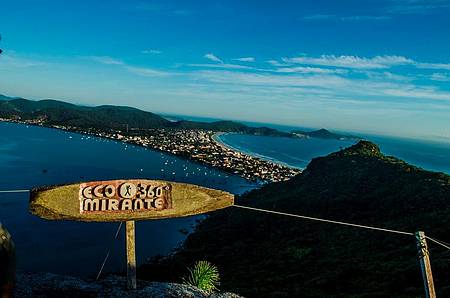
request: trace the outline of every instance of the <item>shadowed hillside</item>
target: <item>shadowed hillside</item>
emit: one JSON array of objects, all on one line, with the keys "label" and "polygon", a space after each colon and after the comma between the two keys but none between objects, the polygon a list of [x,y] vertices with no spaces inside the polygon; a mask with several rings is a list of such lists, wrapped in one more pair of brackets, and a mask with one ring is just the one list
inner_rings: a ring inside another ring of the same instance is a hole
[{"label": "shadowed hillside", "polygon": [[[195,233],[190,235],[183,248],[170,259],[160,260],[141,269],[148,279],[173,278],[179,275],[187,265],[198,259],[207,259],[218,266],[222,274],[222,287],[250,297],[393,297],[423,297],[423,287],[414,236],[393,234],[279,216],[233,208],[215,213],[202,222]],[[362,141],[351,147],[329,155],[314,159],[303,173],[286,182],[274,183],[248,193],[237,200],[238,204],[310,216],[395,229],[410,232],[424,230],[429,236],[448,241],[450,218],[450,176],[442,173],[433,173],[410,165],[396,158],[383,155],[375,144]],[[438,297],[450,297],[450,252],[444,248],[428,243],[431,247],[431,259]]]},{"label": "shadowed hillside", "polygon": [[127,124],[131,127],[150,128],[162,128],[170,124],[170,121],[150,112],[145,112],[131,107],[111,106],[106,106],[89,107],[79,106],[64,102],[53,100],[32,101],[24,99],[13,99],[8,101],[0,102],[0,117],[16,116],[18,118],[27,120],[36,119],[42,119],[44,124],[51,125],[55,125],[76,126],[82,128],[103,128],[123,129]]},{"label": "shadowed hillside", "polygon": [[132,107],[107,105],[92,107],[80,106],[56,100],[47,100],[33,101],[25,99],[0,96],[0,117],[21,120],[40,120],[43,125],[51,125],[74,126],[81,128],[92,128],[108,130],[113,129],[125,130],[127,126],[133,129],[200,129],[216,131],[244,133],[256,135],[275,136],[282,136],[289,137],[293,135],[279,131],[275,129],[264,127],[250,127],[240,123],[231,121],[202,122],[188,121],[181,121],[173,122],[153,113],[140,110]]}]

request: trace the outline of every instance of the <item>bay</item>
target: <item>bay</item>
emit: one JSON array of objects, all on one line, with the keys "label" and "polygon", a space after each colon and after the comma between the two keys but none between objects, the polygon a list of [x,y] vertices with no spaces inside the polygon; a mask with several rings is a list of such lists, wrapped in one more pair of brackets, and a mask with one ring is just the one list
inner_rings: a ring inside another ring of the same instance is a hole
[{"label": "bay", "polygon": [[[69,183],[84,181],[136,178],[161,179],[195,184],[220,189],[238,194],[257,186],[242,178],[216,169],[170,155],[140,147],[109,140],[54,129],[10,123],[0,122],[0,190],[29,189],[39,186]],[[29,193],[1,193],[0,198],[0,221],[10,231],[16,244],[17,266],[19,270],[40,271],[83,276],[92,276],[97,273],[108,248],[112,248],[110,258],[105,267],[106,272],[124,271],[126,267],[124,231],[124,226],[117,240],[113,241],[119,223],[86,223],[66,221],[47,221],[30,214],[28,210]],[[181,243],[200,217],[192,217],[140,222],[136,222],[136,249],[138,265],[159,254],[167,254]]]}]

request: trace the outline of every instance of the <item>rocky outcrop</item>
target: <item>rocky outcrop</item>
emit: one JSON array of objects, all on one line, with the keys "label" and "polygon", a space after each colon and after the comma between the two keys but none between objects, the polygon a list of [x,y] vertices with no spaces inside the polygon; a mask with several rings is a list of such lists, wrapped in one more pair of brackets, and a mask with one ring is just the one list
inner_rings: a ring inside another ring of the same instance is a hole
[{"label": "rocky outcrop", "polygon": [[53,274],[49,273],[30,273],[18,272],[17,279],[15,297],[63,297],[67,298],[82,297],[91,297],[95,298],[106,297],[118,298],[137,297],[150,297],[154,298],[173,297],[203,298],[207,297],[214,298],[237,298],[242,297],[235,294],[229,293],[214,293],[210,295],[199,289],[194,287],[175,283],[166,283],[158,282],[138,281],[138,289],[133,291],[126,290],[126,278],[121,276],[109,275],[99,281],[85,280],[80,278]]}]

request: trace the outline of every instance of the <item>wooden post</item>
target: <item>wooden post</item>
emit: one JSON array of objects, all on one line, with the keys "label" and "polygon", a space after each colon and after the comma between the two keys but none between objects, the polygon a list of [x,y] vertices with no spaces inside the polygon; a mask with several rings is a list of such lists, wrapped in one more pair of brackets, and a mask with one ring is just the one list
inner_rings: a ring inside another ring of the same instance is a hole
[{"label": "wooden post", "polygon": [[136,279],[136,265],[135,242],[135,221],[126,221],[126,240],[127,262],[127,288],[133,290],[137,288]]},{"label": "wooden post", "polygon": [[429,257],[429,253],[425,235],[423,231],[419,231],[415,233],[417,242],[417,246],[418,250],[420,265],[423,278],[425,291],[425,298],[436,298],[433,279],[432,274],[431,266]]}]

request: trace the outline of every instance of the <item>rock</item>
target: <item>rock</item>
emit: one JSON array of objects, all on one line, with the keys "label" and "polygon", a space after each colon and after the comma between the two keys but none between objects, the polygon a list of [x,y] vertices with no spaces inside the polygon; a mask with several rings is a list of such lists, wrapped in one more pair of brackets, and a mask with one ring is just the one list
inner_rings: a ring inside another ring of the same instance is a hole
[{"label": "rock", "polygon": [[0,296],[5,297],[10,297],[15,275],[15,246],[10,234],[0,223]]},{"label": "rock", "polygon": [[39,273],[19,272],[17,275],[17,280],[15,292],[15,297],[56,297],[64,297],[68,298],[77,297],[93,297],[97,298],[110,297],[124,298],[131,297],[150,297],[157,298],[170,297],[203,298],[207,297],[214,298],[240,298],[241,296],[230,293],[214,293],[210,295],[195,287],[174,283],[153,282],[138,280],[138,289],[133,291],[126,290],[126,278],[122,276],[109,275],[96,282],[93,280],[85,280],[80,278],[53,274],[49,273]]}]

